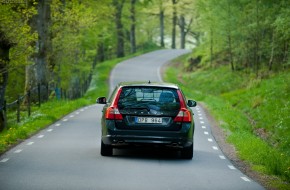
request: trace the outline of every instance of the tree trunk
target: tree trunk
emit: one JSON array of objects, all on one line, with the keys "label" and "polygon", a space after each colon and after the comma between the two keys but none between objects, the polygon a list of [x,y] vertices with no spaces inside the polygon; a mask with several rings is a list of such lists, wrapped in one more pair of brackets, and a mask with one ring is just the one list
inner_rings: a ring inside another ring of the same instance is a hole
[{"label": "tree trunk", "polygon": [[130,37],[131,49],[131,53],[135,53],[136,51],[136,46],[135,31],[136,25],[135,12],[135,8],[136,0],[131,0],[131,24]]},{"label": "tree trunk", "polygon": [[105,56],[106,51],[105,53],[105,46],[103,42],[99,42],[101,43],[98,43],[97,48],[97,53],[93,66],[94,69],[95,67],[97,62],[101,62],[105,61],[106,57]]},{"label": "tree trunk", "polygon": [[255,60],[255,65],[256,63],[255,70],[257,78],[259,74],[259,70],[260,66],[259,68],[260,54],[260,36],[259,36],[260,34],[259,29],[260,31],[259,16],[259,2],[260,1],[256,0],[256,32],[255,36],[256,34],[255,45],[255,54],[254,52]]},{"label": "tree trunk", "polygon": [[287,68],[286,67],[285,63],[287,62],[289,55],[289,41],[286,41],[285,39],[284,43],[283,54],[283,59],[282,63],[284,63],[284,68],[283,69]]},{"label": "tree trunk", "polygon": [[185,38],[186,40],[186,32],[185,25],[186,25],[184,16],[182,14],[180,17],[179,23],[181,35],[181,49],[185,49],[185,45],[186,41]]},{"label": "tree trunk", "polygon": [[229,25],[227,26],[227,30],[228,46],[228,50],[230,62],[231,68],[232,71],[236,70],[235,69],[233,61],[233,57],[232,44],[232,39],[231,32],[232,34],[231,25],[232,25],[231,22],[232,13],[231,12],[231,5],[229,1],[228,2],[228,13]]},{"label": "tree trunk", "polygon": [[210,66],[214,65],[213,64],[213,30],[214,29],[210,28]]},{"label": "tree trunk", "polygon": [[272,45],[271,49],[271,53],[269,63],[269,71],[273,70],[272,69],[274,55],[275,43],[275,35],[273,30],[272,35],[272,40],[271,47]]},{"label": "tree trunk", "polygon": [[231,69],[233,72],[235,69],[233,61],[233,57],[232,46],[232,41],[231,36],[229,31],[228,36],[228,49],[230,61]]},{"label": "tree trunk", "polygon": [[0,33],[0,76],[0,131],[2,131],[5,127],[6,129],[6,119],[5,100],[5,96],[6,88],[8,80],[8,71],[7,69],[9,61],[9,51],[11,47],[11,44],[5,39],[4,35],[1,30]]},{"label": "tree trunk", "polygon": [[[192,17],[187,25],[184,15],[181,15],[179,21],[178,19],[178,24],[180,29],[181,41],[181,49],[185,49],[186,43],[186,37],[189,31],[190,31],[190,27],[192,23],[193,19],[193,17]],[[197,32],[196,38],[198,38],[198,34]]]},{"label": "tree trunk", "polygon": [[172,0],[173,7],[173,11],[172,24],[172,41],[171,48],[174,49],[176,48],[176,32],[177,16],[177,12],[176,8],[177,0]]},{"label": "tree trunk", "polygon": [[[49,30],[51,17],[50,12],[51,14],[50,6],[51,0],[40,0],[37,6],[38,14],[31,19],[30,24],[32,29],[37,31],[38,35],[38,39],[36,43],[36,49],[38,50],[36,54],[31,58],[34,64],[26,67],[26,82],[25,87],[26,91],[30,90],[34,88],[39,84],[44,87],[48,84],[49,80],[49,67],[48,62],[49,58],[48,56],[51,51],[51,39]],[[41,95],[42,99],[47,98],[47,93],[45,90],[41,90]],[[35,101],[35,97],[32,95],[32,101]]]},{"label": "tree trunk", "polygon": [[159,17],[160,21],[160,45],[161,47],[165,47],[164,38],[164,11],[162,7],[160,7],[160,13]]},{"label": "tree trunk", "polygon": [[118,58],[123,57],[125,56],[124,43],[124,34],[122,20],[122,11],[125,0],[120,0],[122,1],[117,0],[113,0],[113,5],[115,8],[115,20],[117,36],[117,48],[116,55]]}]

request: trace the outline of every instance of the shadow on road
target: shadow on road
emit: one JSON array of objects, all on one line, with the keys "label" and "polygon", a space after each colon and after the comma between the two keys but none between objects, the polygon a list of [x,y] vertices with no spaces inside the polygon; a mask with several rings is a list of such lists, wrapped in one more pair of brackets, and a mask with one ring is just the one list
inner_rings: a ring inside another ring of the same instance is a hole
[{"label": "shadow on road", "polygon": [[154,159],[171,160],[175,160],[179,159],[182,160],[180,156],[180,152],[176,150],[163,149],[157,148],[143,148],[145,147],[139,148],[141,147],[137,148],[116,149],[114,149],[114,152],[113,157],[124,158],[144,159],[149,159],[156,160]]}]

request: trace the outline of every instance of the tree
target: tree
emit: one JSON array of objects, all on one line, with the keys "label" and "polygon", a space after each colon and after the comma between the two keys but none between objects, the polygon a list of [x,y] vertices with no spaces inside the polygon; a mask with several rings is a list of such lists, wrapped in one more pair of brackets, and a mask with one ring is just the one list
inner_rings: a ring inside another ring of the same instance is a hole
[{"label": "tree", "polygon": [[[26,91],[30,90],[40,85],[45,88],[49,82],[49,55],[51,51],[50,25],[51,23],[51,10],[50,8],[51,0],[40,0],[37,4],[37,14],[32,17],[30,21],[30,25],[33,30],[38,33],[38,39],[35,44],[36,53],[32,57],[34,64],[28,65],[26,69],[26,83],[25,87]],[[45,91],[41,91],[42,98],[47,98]]]},{"label": "tree", "polygon": [[117,41],[117,48],[116,53],[117,57],[123,57],[125,56],[124,41],[124,35],[122,19],[122,12],[125,1],[126,0],[113,0],[113,5],[115,9],[114,11],[115,23],[116,27]]},{"label": "tree", "polygon": [[[152,26],[154,22],[155,19],[158,18],[158,21],[155,21],[159,23],[154,27],[157,28],[158,28],[158,34],[156,32],[156,37],[158,40],[158,42],[161,47],[165,47],[165,20],[167,16],[165,14],[165,10],[168,10],[168,2],[163,0],[145,0],[143,1],[142,2],[143,8],[143,12],[145,15],[145,17],[141,19],[143,19],[142,25],[139,27],[145,26],[144,30],[145,29],[151,30],[149,31],[154,32],[154,30],[155,29],[151,28],[148,29],[149,25]],[[153,39],[154,37],[149,37],[149,41]],[[146,25],[148,21],[149,23],[150,24]],[[149,21],[146,20],[149,19]],[[155,33],[153,35],[155,36]]]},{"label": "tree", "polygon": [[[284,69],[288,66],[290,65],[289,60],[290,37],[290,13],[289,9],[290,3],[289,1],[282,1],[278,4],[274,1],[268,5],[272,7],[271,12],[267,14],[267,23],[270,23],[271,28],[270,43],[270,55],[268,64],[268,68],[271,72],[276,66],[276,69]],[[271,15],[275,15],[274,17]],[[270,11],[269,9],[266,10]]]},{"label": "tree", "polygon": [[180,28],[181,38],[181,49],[184,49],[185,47],[185,41],[187,32],[188,32],[185,27],[186,23],[184,15],[181,15],[179,20],[178,24]]},{"label": "tree", "polygon": [[174,49],[176,48],[176,33],[177,17],[177,10],[176,5],[178,2],[178,0],[172,0],[172,5],[173,9],[172,16],[172,39],[171,48]]},{"label": "tree", "polygon": [[87,87],[93,65],[94,56],[91,55],[96,53],[97,44],[97,39],[90,39],[92,38],[96,38],[100,34],[93,35],[95,34],[88,28],[97,29],[94,23],[96,18],[92,8],[90,2],[83,3],[78,1],[63,2],[55,1],[52,5],[53,14],[52,15],[52,53],[54,58],[53,67],[53,74],[51,80],[57,83],[57,88],[62,88],[66,93],[66,97],[72,99],[79,98]]},{"label": "tree", "polygon": [[8,72],[9,56],[9,52],[12,45],[12,44],[9,40],[5,39],[5,34],[4,36],[3,31],[0,31],[0,69],[1,73],[0,84],[0,104],[1,108],[0,113],[0,131],[2,131],[6,126],[6,111],[4,105],[5,107],[5,94],[8,78]]},{"label": "tree", "polygon": [[27,64],[26,54],[31,54],[32,50],[30,45],[35,39],[35,34],[30,32],[30,28],[27,21],[31,16],[35,14],[35,10],[32,8],[27,8],[25,4],[15,4],[3,3],[0,7],[1,16],[0,23],[0,131],[4,129],[6,125],[6,112],[5,108],[6,94],[7,87],[9,80],[9,73],[13,72],[16,68]]},{"label": "tree", "polygon": [[159,14],[160,30],[160,45],[161,47],[165,47],[164,38],[164,32],[165,28],[164,24],[165,10],[162,5],[162,2],[164,1],[160,1],[159,9],[160,13]]},{"label": "tree", "polygon": [[135,33],[136,23],[135,12],[135,8],[136,0],[131,0],[131,6],[130,10],[131,14],[130,19],[131,17],[131,23],[130,36],[131,52],[131,53],[135,53],[136,51],[136,38]]},{"label": "tree", "polygon": [[220,61],[229,63],[231,70],[247,69],[255,72],[257,77],[260,75],[260,70],[266,68],[269,70],[286,68],[278,66],[286,65],[289,60],[288,56],[289,48],[289,30],[285,28],[289,28],[289,10],[290,2],[285,0],[279,2],[272,0],[265,1],[257,0],[253,1],[247,0],[240,1],[220,0],[196,0],[197,9],[199,17],[199,27],[202,31],[203,35],[203,43],[199,48],[207,48],[211,52],[204,55],[204,60],[208,54],[212,57],[218,57],[218,63]]},{"label": "tree", "polygon": [[231,8],[231,3],[229,0],[225,3],[227,3],[227,17],[229,21],[227,25],[227,34],[228,50],[229,58],[230,62],[229,60],[231,66],[231,70],[233,71],[235,70],[233,58],[234,54],[233,56],[232,43],[232,20],[233,16]]}]

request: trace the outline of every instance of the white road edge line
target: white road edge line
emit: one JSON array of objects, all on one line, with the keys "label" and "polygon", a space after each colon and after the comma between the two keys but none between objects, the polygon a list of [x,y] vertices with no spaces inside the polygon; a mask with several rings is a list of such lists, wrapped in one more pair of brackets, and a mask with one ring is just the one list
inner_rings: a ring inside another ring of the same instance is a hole
[{"label": "white road edge line", "polygon": [[44,136],[45,135],[40,135],[36,138],[43,138]]},{"label": "white road edge line", "polygon": [[213,139],[209,138],[208,139],[209,142],[213,142]]},{"label": "white road edge line", "polygon": [[47,132],[52,132],[54,130],[52,129],[48,129]]},{"label": "white road edge line", "polygon": [[201,124],[204,124],[204,121],[200,121]]},{"label": "white road edge line", "polygon": [[203,133],[206,135],[210,134],[206,131]]},{"label": "white road edge line", "polygon": [[218,147],[214,146],[211,147],[215,150],[218,150]]},{"label": "white road edge line", "polygon": [[69,120],[65,118],[66,119],[63,119],[64,122]]},{"label": "white road edge line", "polygon": [[18,153],[22,152],[22,149],[18,149],[14,151],[14,153]]},{"label": "white road edge line", "polygon": [[7,162],[9,159],[10,158],[5,158],[0,161],[2,163],[3,163]]},{"label": "white road edge line", "polygon": [[58,123],[56,124],[55,125],[55,126],[59,126],[62,125]]},{"label": "white road edge line", "polygon": [[235,170],[236,168],[232,165],[228,165],[228,166],[231,170]]},{"label": "white road edge line", "polygon": [[222,159],[226,159],[225,156],[221,155],[219,155],[219,158]]},{"label": "white road edge line", "polygon": [[251,180],[246,177],[242,177],[240,178],[247,182],[251,182]]},{"label": "white road edge line", "polygon": [[203,129],[206,129],[206,126],[202,126]]},{"label": "white road edge line", "polygon": [[27,145],[29,146],[35,143],[33,142],[28,142]]}]

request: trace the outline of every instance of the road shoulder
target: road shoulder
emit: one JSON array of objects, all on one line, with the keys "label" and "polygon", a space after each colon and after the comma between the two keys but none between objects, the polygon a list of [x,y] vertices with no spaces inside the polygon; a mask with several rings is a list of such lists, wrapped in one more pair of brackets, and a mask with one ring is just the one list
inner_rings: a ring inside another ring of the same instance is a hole
[{"label": "road shoulder", "polygon": [[251,168],[250,164],[238,158],[238,153],[234,146],[226,142],[227,136],[231,133],[221,128],[215,118],[211,116],[208,109],[207,109],[205,104],[201,102],[199,102],[200,107],[201,106],[205,113],[209,121],[211,126],[212,134],[214,137],[219,146],[222,151],[232,163],[235,167],[236,167],[242,172],[258,183],[260,184],[267,189],[269,189],[274,190],[269,183],[270,181],[275,180],[274,177],[261,174]]}]

